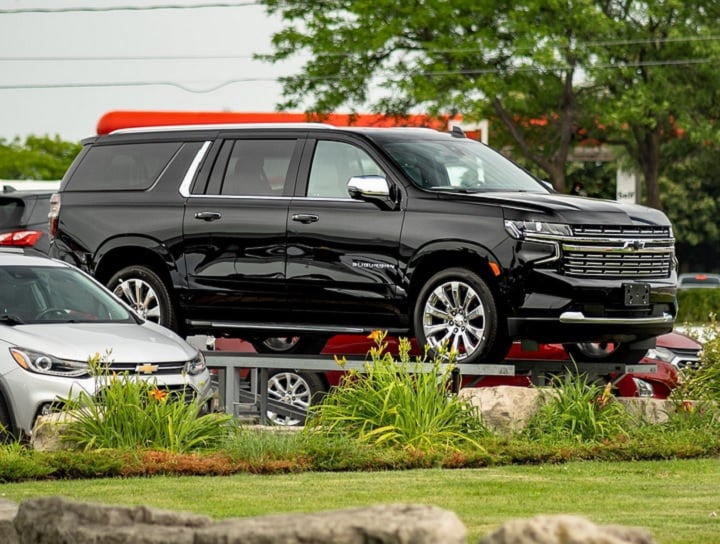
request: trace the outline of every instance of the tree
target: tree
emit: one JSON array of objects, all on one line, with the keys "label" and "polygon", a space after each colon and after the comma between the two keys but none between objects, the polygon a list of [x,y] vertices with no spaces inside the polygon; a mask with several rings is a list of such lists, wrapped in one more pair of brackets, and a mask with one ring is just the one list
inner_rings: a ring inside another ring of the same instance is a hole
[{"label": "tree", "polygon": [[[305,107],[308,112],[321,115],[345,106],[354,111],[362,105],[393,116],[419,110],[433,114],[461,112],[468,120],[492,117],[500,121],[516,149],[548,175],[557,190],[566,191],[566,163],[571,146],[587,136],[623,146],[644,175],[649,205],[660,207],[657,183],[663,168],[660,144],[677,135],[675,122],[696,122],[698,109],[714,99],[712,91],[696,97],[685,86],[714,81],[711,63],[698,63],[715,43],[692,40],[714,33],[718,0],[679,2],[675,0],[552,0],[481,2],[474,0],[431,0],[400,3],[386,0],[261,0],[271,14],[280,14],[290,25],[273,36],[274,54],[259,56],[269,61],[282,60],[299,53],[311,54],[301,73],[282,78],[284,99],[279,108]],[[669,107],[668,99],[683,95],[682,108]],[[666,69],[681,58],[686,61],[675,68],[676,78]]]},{"label": "tree", "polygon": [[33,180],[60,180],[82,147],[81,144],[63,141],[57,135],[53,138],[46,136],[31,136],[26,137],[24,144],[18,137],[10,142],[0,138],[0,179]]},{"label": "tree", "polygon": [[624,148],[644,177],[647,205],[662,209],[659,180],[672,164],[668,150],[678,138],[686,138],[699,145],[711,129],[710,123],[718,119],[720,103],[716,91],[720,82],[717,68],[720,1],[714,0],[695,0],[678,2],[670,0],[598,2],[608,19],[612,22],[614,39],[606,44],[599,43],[593,49],[596,60],[587,67],[589,77],[604,91],[598,95],[597,115],[604,134],[599,137]]}]

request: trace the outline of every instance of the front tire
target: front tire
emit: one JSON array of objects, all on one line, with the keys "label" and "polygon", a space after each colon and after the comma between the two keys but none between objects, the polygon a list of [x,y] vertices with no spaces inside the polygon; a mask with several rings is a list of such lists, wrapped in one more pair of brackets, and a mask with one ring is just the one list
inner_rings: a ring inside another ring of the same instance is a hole
[{"label": "front tire", "polygon": [[122,269],[111,277],[107,285],[114,294],[133,308],[145,319],[159,324],[174,331],[179,332],[179,320],[167,286],[155,271],[145,266],[133,265]]},{"label": "front tire", "polygon": [[419,345],[428,345],[433,354],[442,353],[444,348],[457,353],[456,360],[461,363],[494,363],[503,360],[509,349],[511,343],[506,332],[505,324],[501,322],[497,306],[491,290],[481,277],[469,270],[462,268],[451,268],[433,275],[421,289],[417,298],[413,314],[414,329]]}]

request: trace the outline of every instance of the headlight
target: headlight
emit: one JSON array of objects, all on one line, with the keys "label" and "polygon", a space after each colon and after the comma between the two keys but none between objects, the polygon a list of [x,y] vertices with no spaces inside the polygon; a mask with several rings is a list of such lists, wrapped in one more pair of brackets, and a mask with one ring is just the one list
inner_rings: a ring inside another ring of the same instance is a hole
[{"label": "headlight", "polygon": [[206,361],[202,352],[198,351],[198,352],[195,358],[187,362],[185,366],[185,370],[188,374],[193,375],[199,374],[204,371],[207,367]]},{"label": "headlight", "polygon": [[18,365],[28,371],[40,374],[67,377],[78,377],[87,375],[89,370],[87,362],[71,361],[57,358],[48,354],[20,348],[10,348],[10,352],[12,357]]},{"label": "headlight", "polygon": [[654,394],[654,390],[653,386],[649,383],[641,379],[633,377],[633,381],[636,387],[638,396],[645,398],[652,398]]},{"label": "headlight", "polygon": [[652,359],[659,360],[668,363],[672,363],[675,358],[675,354],[670,350],[666,348],[658,346],[649,350],[646,355],[647,358]]},{"label": "headlight", "polygon": [[569,225],[558,223],[551,223],[539,221],[509,220],[505,220],[505,229],[512,237],[517,239],[540,238],[551,237],[549,238],[572,237],[572,231]]}]

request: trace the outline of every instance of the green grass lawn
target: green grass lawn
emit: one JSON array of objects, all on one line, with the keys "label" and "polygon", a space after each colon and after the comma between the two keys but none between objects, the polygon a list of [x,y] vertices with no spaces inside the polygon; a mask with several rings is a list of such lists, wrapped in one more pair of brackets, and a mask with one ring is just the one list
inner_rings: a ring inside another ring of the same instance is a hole
[{"label": "green grass lawn", "polygon": [[660,544],[720,543],[720,459],[694,459],[650,462],[574,462],[562,465],[511,466],[481,469],[441,469],[377,472],[339,472],[268,475],[241,474],[222,477],[161,477],[8,483],[0,485],[0,497],[18,502],[31,497],[57,495],[76,500],[113,504],[134,505],[142,504],[159,508],[205,514],[217,519],[280,513],[317,511],[396,502],[432,504],[455,512],[469,528],[469,542],[474,542],[507,520],[543,514],[569,513],[584,516],[596,523],[641,526],[651,530]]}]

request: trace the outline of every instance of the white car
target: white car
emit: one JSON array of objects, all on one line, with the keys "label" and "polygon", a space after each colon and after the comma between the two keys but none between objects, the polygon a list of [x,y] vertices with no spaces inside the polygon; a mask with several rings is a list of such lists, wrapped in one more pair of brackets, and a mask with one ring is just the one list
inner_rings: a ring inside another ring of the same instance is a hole
[{"label": "white car", "polygon": [[195,399],[208,409],[216,394],[203,354],[171,331],[141,317],[98,282],[72,265],[41,256],[26,255],[15,249],[0,249],[0,438],[30,436],[37,416],[48,412],[58,398],[69,398],[83,391],[95,395],[100,380],[90,375],[88,361],[97,354],[107,362],[111,372],[153,380],[158,386],[187,399]]}]

